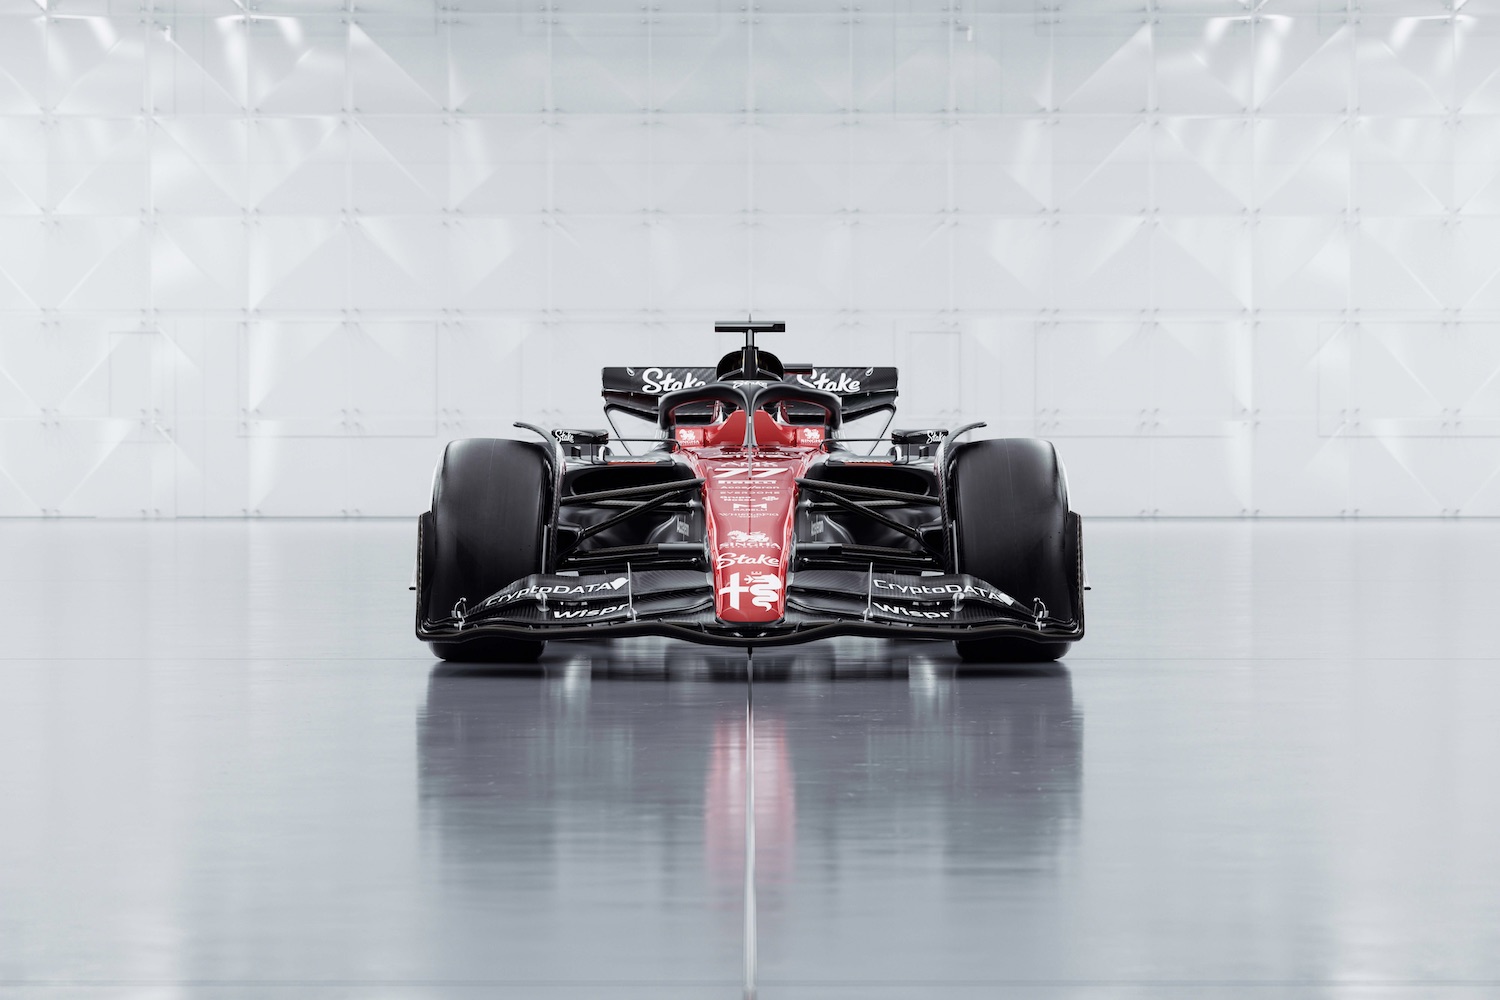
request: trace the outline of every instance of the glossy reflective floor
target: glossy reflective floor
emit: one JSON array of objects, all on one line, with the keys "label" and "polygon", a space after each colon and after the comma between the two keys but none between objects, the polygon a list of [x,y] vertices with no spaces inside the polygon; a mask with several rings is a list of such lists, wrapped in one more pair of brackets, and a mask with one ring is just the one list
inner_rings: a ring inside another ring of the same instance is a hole
[{"label": "glossy reflective floor", "polygon": [[30,997],[734,997],[795,998],[1491,997],[1500,995],[1500,603],[1500,525],[1492,523],[1090,523],[1090,635],[1063,666],[962,669],[943,648],[850,640],[754,656],[656,641],[558,646],[538,669],[456,670],[436,664],[410,636],[412,526],[405,523],[0,523],[0,995]]}]

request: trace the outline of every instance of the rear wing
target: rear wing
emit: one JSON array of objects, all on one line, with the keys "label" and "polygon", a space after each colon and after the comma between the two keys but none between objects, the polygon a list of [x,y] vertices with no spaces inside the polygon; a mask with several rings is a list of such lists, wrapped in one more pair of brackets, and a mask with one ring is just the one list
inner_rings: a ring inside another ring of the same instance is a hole
[{"label": "rear wing", "polygon": [[[894,367],[826,367],[807,365],[786,365],[783,382],[832,392],[841,397],[843,420],[848,421],[882,411],[894,411],[898,390],[898,369]],[[655,422],[658,417],[658,399],[667,392],[710,384],[716,380],[716,369],[712,367],[653,367],[606,367],[602,369],[602,392],[605,412],[618,411]]]}]

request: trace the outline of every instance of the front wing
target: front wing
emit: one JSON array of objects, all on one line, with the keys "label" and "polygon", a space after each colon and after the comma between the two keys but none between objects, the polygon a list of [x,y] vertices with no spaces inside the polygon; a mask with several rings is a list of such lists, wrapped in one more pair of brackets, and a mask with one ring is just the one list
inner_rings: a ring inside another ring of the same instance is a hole
[{"label": "front wing", "polygon": [[416,623],[419,639],[448,643],[489,636],[536,640],[600,638],[637,635],[664,635],[717,645],[744,646],[793,644],[836,635],[962,640],[1010,637],[1042,643],[1071,642],[1083,637],[1083,620],[1064,617],[1070,610],[1020,602],[981,580],[967,575],[927,576],[846,569],[810,569],[789,574],[784,618],[774,623],[749,625],[723,622],[715,617],[712,573],[684,569],[581,576],[532,575],[473,605],[456,608],[453,616]]}]

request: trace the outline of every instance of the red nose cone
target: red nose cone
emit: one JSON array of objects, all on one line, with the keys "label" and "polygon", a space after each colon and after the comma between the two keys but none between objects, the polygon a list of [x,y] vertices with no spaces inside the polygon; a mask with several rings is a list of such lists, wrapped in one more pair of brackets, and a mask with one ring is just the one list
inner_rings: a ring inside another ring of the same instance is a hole
[{"label": "red nose cone", "polygon": [[794,481],[805,466],[805,456],[798,454],[769,458],[756,449],[756,455],[705,460],[706,496],[714,561],[716,616],[727,622],[759,623],[779,621],[784,615],[786,558],[790,545],[796,490]]},{"label": "red nose cone", "polygon": [[716,425],[676,429],[677,443],[697,473],[705,480],[704,494],[709,550],[712,555],[715,614],[724,623],[774,623],[784,618],[787,574],[794,530],[797,493],[796,481],[823,449],[825,432],[821,427],[780,424],[764,409],[754,412],[754,447],[745,448],[746,414],[738,410]]}]

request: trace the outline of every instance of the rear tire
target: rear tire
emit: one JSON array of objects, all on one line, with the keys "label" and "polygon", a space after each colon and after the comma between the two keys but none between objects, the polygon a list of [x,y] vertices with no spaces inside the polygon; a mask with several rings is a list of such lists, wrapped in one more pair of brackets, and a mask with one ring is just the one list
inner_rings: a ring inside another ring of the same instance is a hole
[{"label": "rear tire", "polygon": [[[1036,597],[1042,599],[1052,617],[1082,618],[1077,599],[1077,516],[1069,513],[1065,480],[1052,443],[1033,439],[994,439],[961,444],[954,449],[950,494],[957,541],[957,569],[992,584],[1028,608]],[[982,662],[1049,662],[1066,654],[1072,642],[1003,637],[955,642],[963,660]]]},{"label": "rear tire", "polygon": [[[424,518],[424,533],[430,529],[431,539],[423,538],[421,618],[446,618],[462,597],[471,607],[511,583],[542,570],[543,537],[550,511],[551,475],[545,452],[539,445],[512,440],[479,438],[453,441],[446,448],[435,480],[430,521]],[[466,640],[428,643],[434,654],[445,660],[468,662],[533,662],[541,655],[546,642],[488,636]]]}]

